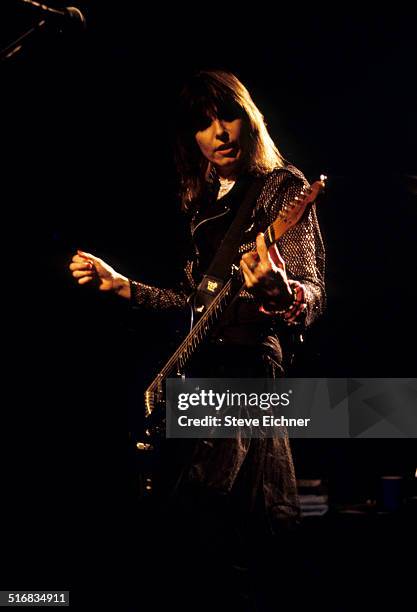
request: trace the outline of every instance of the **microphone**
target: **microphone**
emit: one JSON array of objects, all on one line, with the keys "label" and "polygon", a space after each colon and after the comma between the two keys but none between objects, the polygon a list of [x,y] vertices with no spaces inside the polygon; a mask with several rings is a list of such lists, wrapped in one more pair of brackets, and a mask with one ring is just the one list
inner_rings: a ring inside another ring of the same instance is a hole
[{"label": "microphone", "polygon": [[71,6],[60,9],[53,8],[40,3],[33,0],[20,0],[21,2],[31,6],[37,9],[41,12],[45,13],[45,17],[46,15],[62,18],[72,22],[72,24],[81,25],[84,29],[86,26],[86,20],[84,16],[81,11],[77,8]]},{"label": "microphone", "polygon": [[21,0],[19,1],[38,10],[42,17],[39,21],[28,30],[22,34],[14,41],[1,51],[0,49],[0,61],[8,60],[18,54],[22,49],[28,40],[31,40],[37,33],[46,29],[55,22],[54,27],[61,33],[67,25],[69,30],[82,29],[86,29],[86,20],[81,11],[77,8],[72,6],[59,9],[52,8],[33,0]]}]

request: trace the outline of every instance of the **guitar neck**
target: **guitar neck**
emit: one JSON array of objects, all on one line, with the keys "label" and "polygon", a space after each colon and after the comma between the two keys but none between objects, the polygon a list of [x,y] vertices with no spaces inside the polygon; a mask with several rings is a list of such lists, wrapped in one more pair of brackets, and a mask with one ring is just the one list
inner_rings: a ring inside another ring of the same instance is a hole
[{"label": "guitar neck", "polygon": [[225,284],[219,293],[196,324],[164,366],[149,386],[145,393],[145,400],[147,415],[153,411],[152,400],[153,396],[160,390],[161,386],[166,379],[173,374],[180,375],[195,352],[207,337],[220,317],[232,300],[240,291],[244,283],[233,286],[232,279],[225,283]]}]

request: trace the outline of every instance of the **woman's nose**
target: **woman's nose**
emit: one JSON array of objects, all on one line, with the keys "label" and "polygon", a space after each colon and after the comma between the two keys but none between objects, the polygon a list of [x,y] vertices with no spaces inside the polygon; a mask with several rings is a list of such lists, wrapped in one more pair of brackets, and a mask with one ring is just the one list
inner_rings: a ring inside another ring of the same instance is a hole
[{"label": "woman's nose", "polygon": [[229,135],[227,130],[225,126],[221,120],[215,118],[214,123],[216,137],[221,140],[227,142],[229,138]]}]

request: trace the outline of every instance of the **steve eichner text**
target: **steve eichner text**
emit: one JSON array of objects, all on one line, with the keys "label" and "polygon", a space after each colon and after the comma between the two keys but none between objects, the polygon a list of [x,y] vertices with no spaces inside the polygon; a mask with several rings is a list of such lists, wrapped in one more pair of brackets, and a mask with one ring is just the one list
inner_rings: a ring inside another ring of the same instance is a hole
[{"label": "steve eichner text", "polygon": [[217,410],[227,407],[234,406],[256,406],[263,410],[267,410],[271,407],[280,406],[284,407],[290,405],[290,396],[292,390],[282,393],[259,393],[231,392],[228,390],[222,393],[215,392],[212,390],[199,390],[198,392],[178,394],[178,410],[187,410],[191,407],[204,406],[209,406]]}]

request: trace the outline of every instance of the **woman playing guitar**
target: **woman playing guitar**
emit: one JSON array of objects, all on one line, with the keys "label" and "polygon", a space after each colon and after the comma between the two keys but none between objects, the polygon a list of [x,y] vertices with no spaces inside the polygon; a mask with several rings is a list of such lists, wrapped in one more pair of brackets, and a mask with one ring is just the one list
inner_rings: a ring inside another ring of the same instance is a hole
[{"label": "woman playing guitar", "polygon": [[[282,157],[267,131],[263,117],[247,90],[233,74],[221,71],[201,71],[189,79],[180,96],[177,123],[176,161],[181,188],[181,206],[189,217],[193,248],[184,270],[184,280],[180,287],[162,289],[123,277],[98,257],[81,251],[74,255],[70,268],[75,279],[83,286],[95,279],[101,290],[112,292],[144,308],[162,310],[183,308],[197,288],[201,289],[205,275],[241,205],[251,190],[252,198],[236,250],[236,258],[245,286],[227,308],[186,367],[193,377],[268,378],[285,375],[294,353],[294,340],[323,312],[325,301],[324,278],[324,249],[313,201],[296,224],[291,225],[276,242],[264,231],[280,216],[285,220],[287,211],[310,190],[304,175]],[[184,551],[204,552],[194,562],[224,564],[226,573],[241,557],[240,543],[252,550],[270,533],[279,534],[299,519],[295,476],[288,437],[273,438],[253,439],[248,438],[199,440],[180,453],[178,444],[167,445],[164,475],[172,486],[169,496],[171,507],[180,507]],[[216,293],[218,279],[210,277],[205,288]],[[195,312],[204,308],[197,298]],[[251,562],[239,560],[240,567]]]}]

